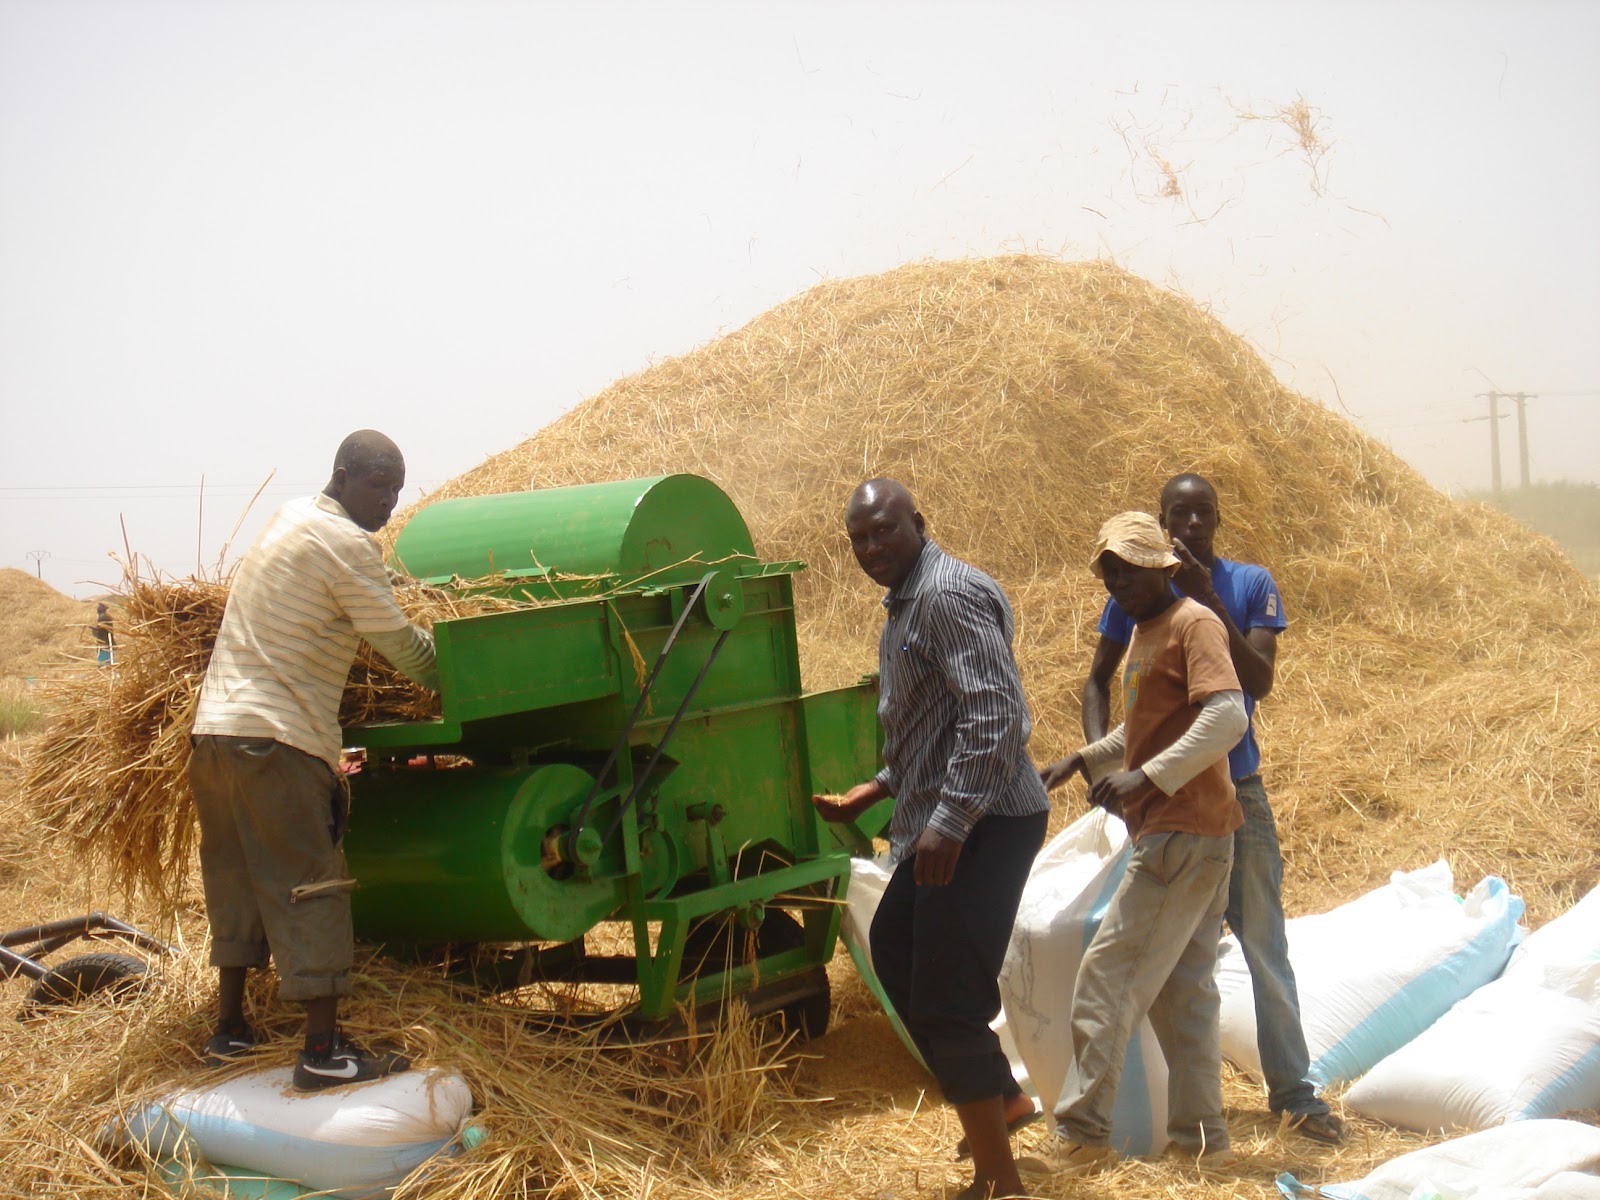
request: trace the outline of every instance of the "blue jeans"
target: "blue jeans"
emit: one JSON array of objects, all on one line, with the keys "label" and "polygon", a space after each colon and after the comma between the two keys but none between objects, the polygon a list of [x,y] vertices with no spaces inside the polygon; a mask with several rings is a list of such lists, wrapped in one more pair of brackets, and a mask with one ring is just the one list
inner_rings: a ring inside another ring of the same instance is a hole
[{"label": "blue jeans", "polygon": [[1329,1109],[1308,1079],[1309,1055],[1302,1027],[1296,980],[1289,960],[1281,893],[1282,858],[1273,814],[1259,774],[1234,781],[1246,822],[1235,833],[1235,848],[1225,917],[1239,941],[1252,979],[1259,1051],[1271,1112],[1299,1115],[1328,1113]]}]

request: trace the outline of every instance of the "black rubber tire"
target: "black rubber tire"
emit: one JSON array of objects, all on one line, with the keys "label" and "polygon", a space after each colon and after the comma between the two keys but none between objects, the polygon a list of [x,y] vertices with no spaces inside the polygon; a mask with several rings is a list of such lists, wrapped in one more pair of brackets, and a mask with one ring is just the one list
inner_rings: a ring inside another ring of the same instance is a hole
[{"label": "black rubber tire", "polygon": [[[696,975],[708,970],[721,970],[725,964],[739,965],[749,961],[750,940],[745,930],[734,930],[726,919],[713,916],[694,925],[686,938],[683,970],[685,975]],[[831,1013],[831,987],[823,970],[823,987],[809,998],[778,1010],[788,1030],[807,1040],[821,1036],[826,1030]],[[803,947],[805,943],[804,927],[789,912],[769,907],[754,941],[757,956],[764,957]]]},{"label": "black rubber tire", "polygon": [[[786,1028],[805,1040],[821,1037],[826,1031],[831,1014],[831,984],[824,968],[819,972],[822,983],[820,990],[807,998],[785,1007],[780,1012]],[[777,909],[768,909],[758,936],[759,953],[766,955],[803,947],[805,943],[804,927],[790,913]]]},{"label": "black rubber tire", "polygon": [[95,994],[108,992],[121,993],[136,989],[142,984],[147,968],[143,960],[133,956],[112,952],[94,952],[65,959],[37,981],[27,997],[26,1005],[34,1009],[75,1004]]}]

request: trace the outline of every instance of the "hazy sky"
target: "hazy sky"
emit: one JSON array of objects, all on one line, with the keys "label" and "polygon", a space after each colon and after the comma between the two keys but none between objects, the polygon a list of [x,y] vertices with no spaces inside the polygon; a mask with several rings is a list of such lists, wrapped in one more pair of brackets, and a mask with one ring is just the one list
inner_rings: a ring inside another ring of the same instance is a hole
[{"label": "hazy sky", "polygon": [[[275,471],[234,549],[282,499],[321,487],[337,440],[358,426],[384,428],[407,452],[410,498],[512,445],[614,379],[727,332],[823,278],[883,271],[907,261],[1033,249],[1069,258],[1104,256],[1191,294],[1260,347],[1289,385],[1344,410],[1447,489],[1488,483],[1487,389],[1539,393],[1528,409],[1533,477],[1600,481],[1600,339],[1596,333],[1600,6],[1590,3],[1388,3],[552,4],[406,0],[0,0],[0,565],[33,570],[75,595],[115,578],[123,540],[171,574],[213,564],[251,492]],[[1310,157],[1275,113],[1304,96],[1327,152]],[[1515,426],[1504,421],[1505,478],[1516,480]]]}]

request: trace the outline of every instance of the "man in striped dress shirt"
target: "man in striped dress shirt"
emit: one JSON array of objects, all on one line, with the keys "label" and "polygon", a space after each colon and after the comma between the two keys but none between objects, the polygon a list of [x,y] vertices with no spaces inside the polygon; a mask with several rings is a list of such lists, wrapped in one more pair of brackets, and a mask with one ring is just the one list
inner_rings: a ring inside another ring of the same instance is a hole
[{"label": "man in striped dress shirt", "polygon": [[888,795],[897,801],[889,832],[895,867],[869,934],[873,961],[882,985],[964,1127],[963,1152],[973,1156],[975,1178],[956,1200],[1023,1195],[1007,1134],[1036,1115],[1032,1102],[1019,1088],[990,1023],[1001,1009],[997,980],[1028,871],[1045,833],[1049,800],[1026,747],[1032,727],[1012,650],[1013,614],[999,585],[985,573],[944,553],[926,534],[925,522],[908,491],[895,480],[873,479],[855,490],[846,508],[846,528],[859,563],[871,580],[888,589],[879,652],[879,716],[884,735],[884,767],[875,779],[852,788],[842,799],[816,797],[817,808],[829,820],[851,820]]},{"label": "man in striped dress shirt", "polygon": [[400,610],[374,534],[386,524],[404,481],[404,461],[394,442],[374,430],[352,433],[338,448],[330,481],[319,495],[290,502],[279,510],[238,567],[196,708],[190,778],[201,830],[201,867],[212,937],[211,964],[219,969],[219,1021],[203,1052],[210,1065],[240,1056],[256,1044],[242,1007],[247,969],[275,961],[282,997],[306,1005],[305,1043],[294,1070],[295,1087],[311,1090],[371,1079],[408,1068],[408,1059],[393,1053],[369,1053],[342,1036],[337,1027],[338,998],[349,993],[353,948],[348,873],[342,849],[349,795],[337,770],[342,742],[337,710],[360,638],[369,642],[398,669],[427,686],[437,686],[433,640]]}]

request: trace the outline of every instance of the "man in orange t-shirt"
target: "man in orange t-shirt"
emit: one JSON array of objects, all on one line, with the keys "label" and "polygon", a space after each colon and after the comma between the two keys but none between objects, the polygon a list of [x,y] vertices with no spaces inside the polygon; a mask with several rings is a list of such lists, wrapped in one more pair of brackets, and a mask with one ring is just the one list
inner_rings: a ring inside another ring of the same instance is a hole
[{"label": "man in orange t-shirt", "polygon": [[1070,1021],[1075,1069],[1055,1108],[1056,1128],[1041,1148],[1044,1170],[1072,1177],[1094,1173],[1117,1161],[1109,1145],[1112,1109],[1131,1033],[1149,1015],[1169,1068],[1168,1133],[1181,1154],[1217,1166],[1228,1158],[1229,1139],[1221,1105],[1219,1020],[1220,1002],[1213,975],[1233,855],[1233,832],[1243,823],[1226,758],[1247,727],[1242,691],[1229,653],[1227,631],[1216,614],[1169,588],[1179,561],[1155,517],[1126,512],[1105,522],[1090,567],[1135,623],[1124,672],[1125,722],[1105,737],[1044,768],[1040,775],[1051,789],[1078,773],[1091,783],[1089,800],[1125,820],[1134,847],[1128,868],[1082,961],[1075,987]]}]

